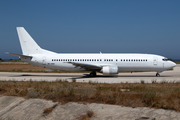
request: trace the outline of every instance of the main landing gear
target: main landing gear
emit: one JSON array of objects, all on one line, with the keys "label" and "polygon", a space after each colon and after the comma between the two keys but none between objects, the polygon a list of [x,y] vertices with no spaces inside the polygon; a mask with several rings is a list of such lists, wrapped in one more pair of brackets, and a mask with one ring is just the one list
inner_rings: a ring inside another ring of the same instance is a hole
[{"label": "main landing gear", "polygon": [[96,76],[96,72],[94,71],[90,73],[90,77],[95,77]]},{"label": "main landing gear", "polygon": [[161,75],[157,72],[156,75],[158,77]]}]

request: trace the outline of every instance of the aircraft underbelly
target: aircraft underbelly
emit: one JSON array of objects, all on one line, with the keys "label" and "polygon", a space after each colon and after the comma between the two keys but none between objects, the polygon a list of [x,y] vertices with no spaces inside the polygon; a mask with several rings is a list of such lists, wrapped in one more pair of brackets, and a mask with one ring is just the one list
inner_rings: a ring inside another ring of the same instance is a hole
[{"label": "aircraft underbelly", "polygon": [[119,71],[131,71],[129,72],[134,71],[151,71],[151,69],[149,68],[137,68],[133,67],[135,68],[132,68],[128,67],[130,68],[125,67],[121,68],[120,66]]},{"label": "aircraft underbelly", "polygon": [[84,71],[85,69],[78,67],[76,67],[70,64],[66,65],[62,65],[64,64],[60,65],[54,65],[46,66],[47,68],[59,70],[68,71]]}]

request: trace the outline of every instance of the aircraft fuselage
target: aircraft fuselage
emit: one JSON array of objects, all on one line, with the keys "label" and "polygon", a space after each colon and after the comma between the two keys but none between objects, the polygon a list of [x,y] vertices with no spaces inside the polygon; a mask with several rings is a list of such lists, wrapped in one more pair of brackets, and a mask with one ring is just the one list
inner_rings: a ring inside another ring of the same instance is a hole
[{"label": "aircraft fuselage", "polygon": [[175,62],[170,61],[166,58],[162,56],[151,54],[130,54],[132,53],[126,54],[110,54],[106,53],[92,54],[91,53],[85,54],[65,54],[60,54],[50,51],[41,48],[27,32],[23,27],[17,27],[17,30],[21,47],[23,53],[22,55],[18,54],[10,53],[6,53],[12,55],[17,56],[23,61],[25,61],[33,65],[59,70],[72,71],[92,71],[89,76],[95,76],[96,72],[100,72],[104,74],[117,74],[121,71],[129,71],[134,72],[139,71],[143,72],[144,71],[148,72],[149,71],[153,71],[157,72],[156,76],[160,76],[159,73],[166,70],[170,69],[176,66]]}]

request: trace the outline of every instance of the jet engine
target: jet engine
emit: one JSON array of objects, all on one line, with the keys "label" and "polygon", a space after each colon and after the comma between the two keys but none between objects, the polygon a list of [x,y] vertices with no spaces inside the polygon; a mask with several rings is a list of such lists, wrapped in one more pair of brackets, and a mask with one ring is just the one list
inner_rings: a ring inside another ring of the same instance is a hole
[{"label": "jet engine", "polygon": [[104,66],[101,70],[102,73],[107,74],[118,74],[119,70],[117,66]]}]

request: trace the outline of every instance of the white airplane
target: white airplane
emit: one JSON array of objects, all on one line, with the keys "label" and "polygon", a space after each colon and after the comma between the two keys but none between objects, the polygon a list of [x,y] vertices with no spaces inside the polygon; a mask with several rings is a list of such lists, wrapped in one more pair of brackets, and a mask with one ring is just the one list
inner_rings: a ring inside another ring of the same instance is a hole
[{"label": "white airplane", "polygon": [[6,53],[12,55],[17,56],[23,61],[27,62],[33,65],[39,66],[47,68],[59,70],[74,71],[91,71],[90,76],[96,76],[96,72],[99,72],[105,74],[117,74],[121,71],[140,72],[148,72],[152,71],[157,72],[155,76],[160,76],[159,72],[160,73],[164,71],[172,68],[176,66],[175,62],[170,61],[166,58],[162,56],[151,54],[106,54],[99,52],[101,53],[95,54],[60,54],[43,49],[39,46],[27,32],[23,27],[17,27],[17,30],[21,46],[22,51],[23,55],[11,53]]}]

